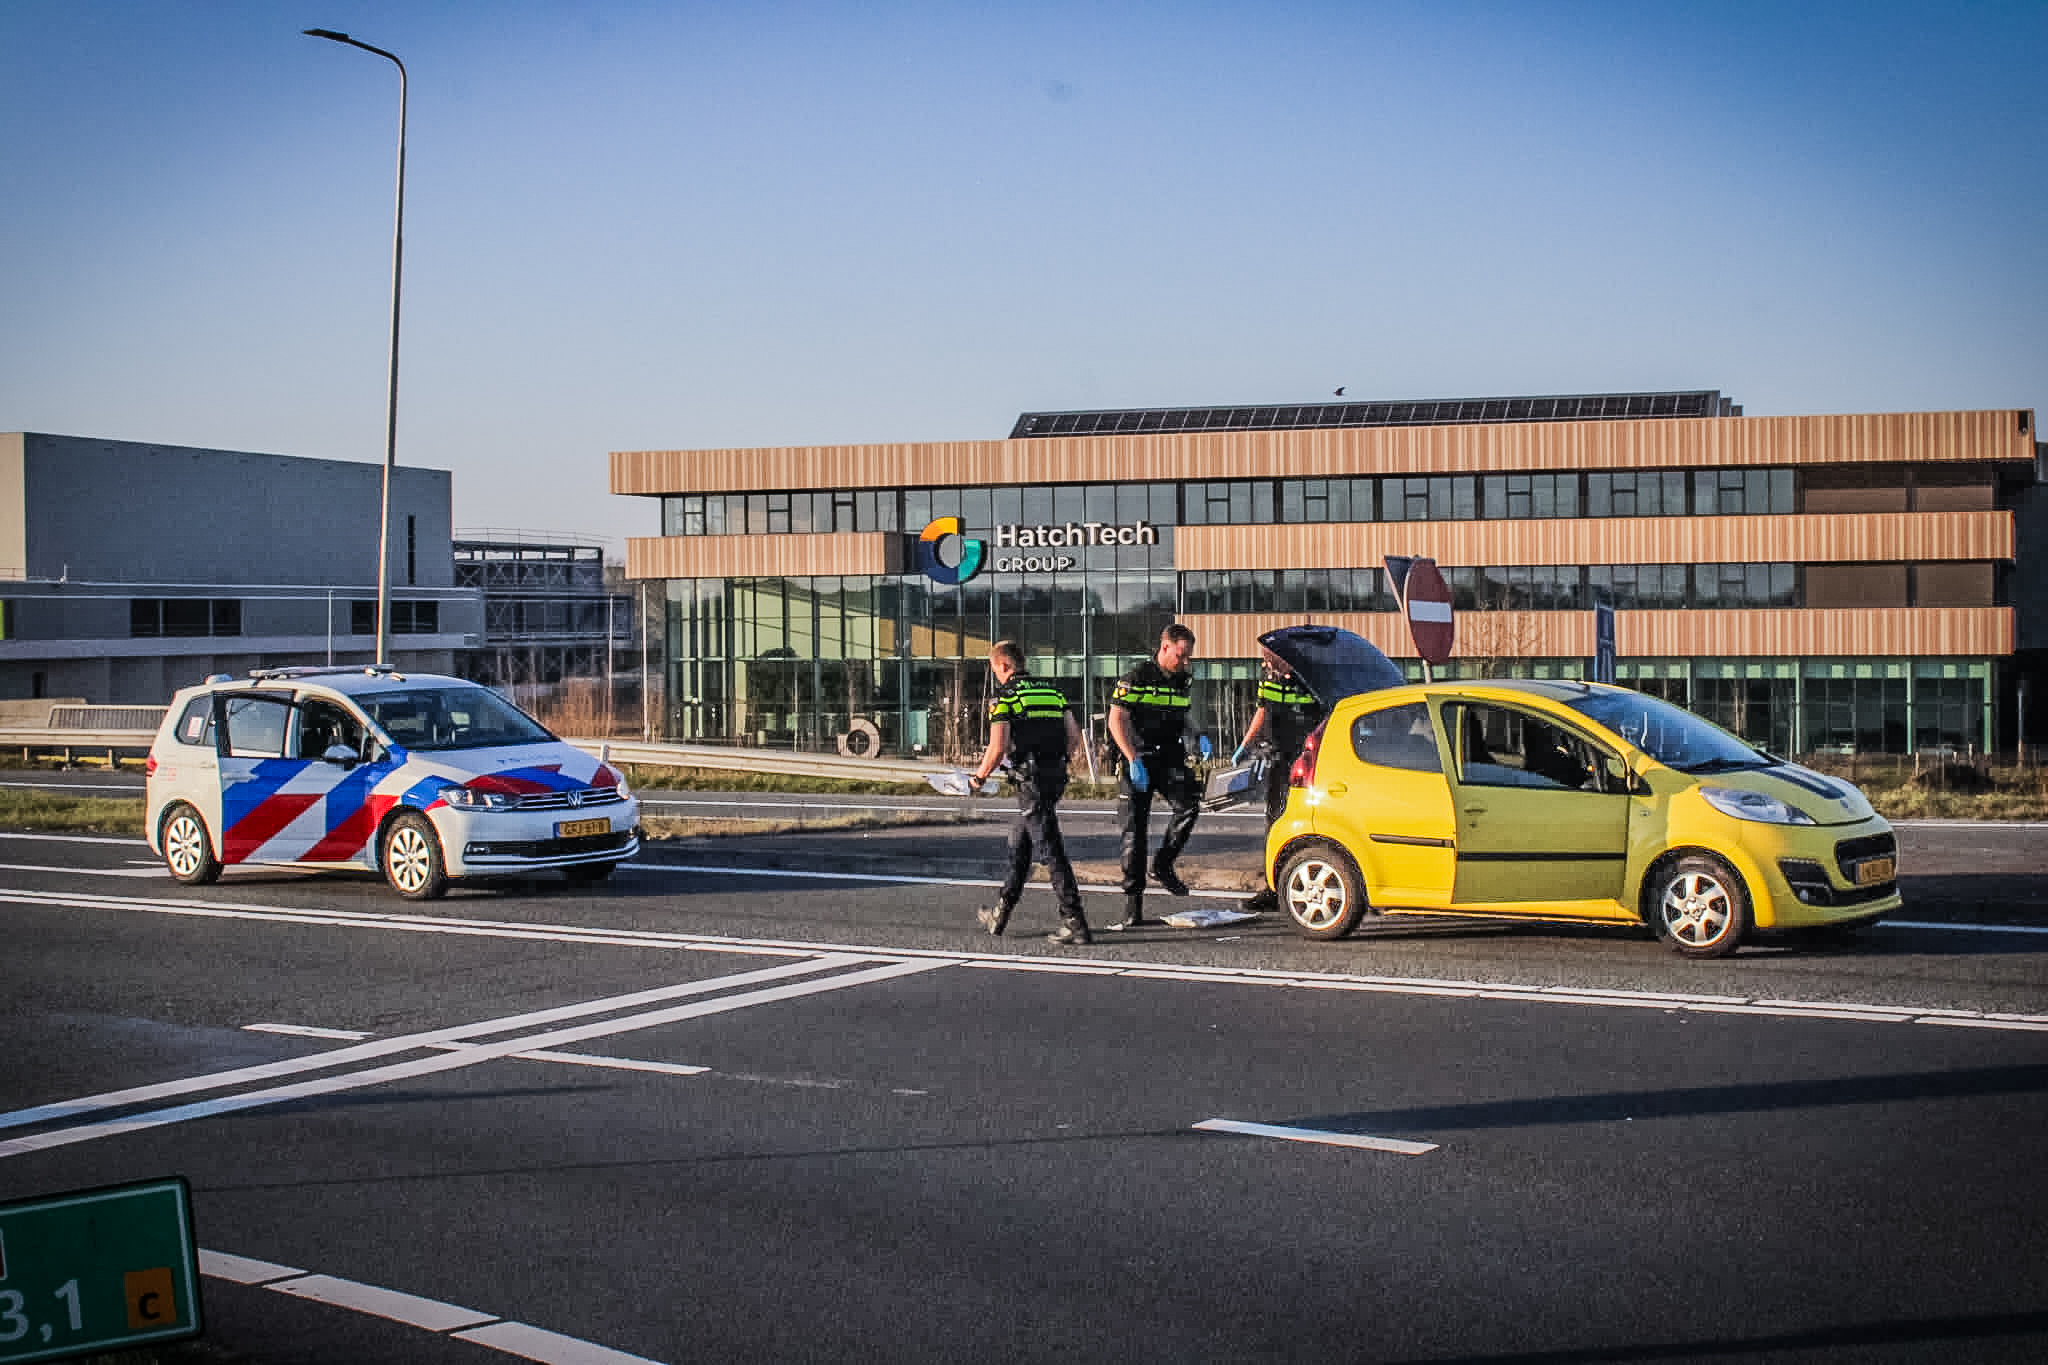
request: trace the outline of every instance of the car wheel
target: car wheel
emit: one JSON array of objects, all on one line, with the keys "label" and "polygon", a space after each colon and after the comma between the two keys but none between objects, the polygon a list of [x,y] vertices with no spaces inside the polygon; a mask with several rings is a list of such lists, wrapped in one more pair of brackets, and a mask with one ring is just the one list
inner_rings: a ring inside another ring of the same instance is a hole
[{"label": "car wheel", "polygon": [[187,885],[201,885],[216,882],[223,867],[214,854],[208,833],[198,812],[189,805],[177,804],[172,807],[162,825],[160,842],[167,868],[176,880]]},{"label": "car wheel", "polygon": [[1720,859],[1705,855],[1688,855],[1670,864],[1657,879],[1652,893],[1652,924],[1658,934],[1681,956],[1698,959],[1722,958],[1735,950],[1749,931],[1751,918],[1748,894],[1739,876]]},{"label": "car wheel", "polygon": [[573,865],[562,869],[566,880],[573,885],[599,882],[609,878],[617,866],[616,861]]},{"label": "car wheel", "polygon": [[401,896],[411,900],[429,900],[441,897],[447,889],[447,879],[437,835],[425,816],[408,811],[395,819],[387,830],[383,844],[382,863],[388,882]]},{"label": "car wheel", "polygon": [[1369,907],[1363,879],[1350,857],[1331,845],[1312,843],[1291,853],[1282,863],[1277,896],[1299,933],[1314,939],[1340,939],[1353,933]]}]

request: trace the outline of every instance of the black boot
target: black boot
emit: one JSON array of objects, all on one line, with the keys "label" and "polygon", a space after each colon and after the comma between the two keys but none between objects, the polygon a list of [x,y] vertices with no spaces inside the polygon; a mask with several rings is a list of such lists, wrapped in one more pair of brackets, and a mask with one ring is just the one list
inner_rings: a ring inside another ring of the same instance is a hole
[{"label": "black boot", "polygon": [[1254,912],[1261,912],[1279,909],[1278,895],[1271,887],[1262,889],[1248,899],[1245,904],[1245,909]]},{"label": "black boot", "polygon": [[1138,927],[1146,922],[1143,916],[1143,894],[1126,895],[1124,913],[1122,919],[1105,927],[1118,931]]},{"label": "black boot", "polygon": [[1085,921],[1077,919],[1062,920],[1060,928],[1047,936],[1049,941],[1055,944],[1070,946],[1085,946],[1092,943],[1092,936]]},{"label": "black boot", "polygon": [[1183,897],[1190,895],[1189,889],[1183,880],[1179,878],[1171,866],[1155,860],[1151,870],[1153,879],[1172,896]]}]

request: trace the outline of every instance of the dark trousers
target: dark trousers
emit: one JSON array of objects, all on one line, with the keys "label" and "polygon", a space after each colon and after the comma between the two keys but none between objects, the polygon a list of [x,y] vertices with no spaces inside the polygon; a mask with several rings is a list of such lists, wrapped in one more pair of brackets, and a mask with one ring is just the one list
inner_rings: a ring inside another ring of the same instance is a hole
[{"label": "dark trousers", "polygon": [[1051,885],[1056,896],[1061,920],[1070,924],[1086,924],[1077,885],[1065,847],[1056,809],[1069,781],[1065,772],[1041,774],[1028,767],[1017,779],[1018,816],[1008,836],[1008,871],[999,893],[999,905],[1014,908],[1024,889],[1034,858],[1046,864]]},{"label": "dark trousers", "polygon": [[1172,811],[1153,862],[1170,870],[1191,835],[1200,807],[1194,776],[1181,758],[1144,756],[1151,784],[1145,792],[1132,789],[1127,768],[1119,774],[1119,816],[1122,834],[1121,859],[1121,888],[1126,896],[1142,895],[1146,883],[1149,812],[1155,793],[1167,800]]},{"label": "dark trousers", "polygon": [[[1264,777],[1265,830],[1268,834],[1284,811],[1290,790],[1289,779],[1294,756],[1276,753],[1269,756]],[[1264,844],[1261,848],[1261,861],[1264,862]]]}]

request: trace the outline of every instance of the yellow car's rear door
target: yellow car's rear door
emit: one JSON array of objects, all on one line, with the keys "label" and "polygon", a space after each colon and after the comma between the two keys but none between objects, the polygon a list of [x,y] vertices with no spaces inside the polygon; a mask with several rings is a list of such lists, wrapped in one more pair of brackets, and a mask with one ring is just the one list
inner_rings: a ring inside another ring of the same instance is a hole
[{"label": "yellow car's rear door", "polygon": [[1445,908],[1450,902],[1455,867],[1456,831],[1449,786],[1442,768],[1438,739],[1425,703],[1418,701],[1362,712],[1340,711],[1325,736],[1317,767],[1312,820],[1317,832],[1333,837],[1352,854],[1366,880],[1370,899],[1379,907]]}]

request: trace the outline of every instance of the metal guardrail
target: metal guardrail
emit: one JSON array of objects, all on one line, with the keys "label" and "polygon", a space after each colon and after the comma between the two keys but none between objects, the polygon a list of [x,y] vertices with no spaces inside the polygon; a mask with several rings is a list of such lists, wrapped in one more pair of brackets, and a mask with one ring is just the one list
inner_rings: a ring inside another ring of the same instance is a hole
[{"label": "metal guardrail", "polygon": [[939,763],[872,758],[851,758],[838,755],[718,746],[572,738],[566,741],[593,755],[608,750],[609,760],[628,765],[683,767],[876,781],[918,782],[951,769]]},{"label": "metal guardrail", "polygon": [[167,706],[55,704],[49,708],[48,726],[54,730],[143,731],[153,737],[166,714]]},{"label": "metal guardrail", "polygon": [[[866,781],[921,782],[931,776],[952,770],[946,764],[876,758],[858,759],[836,755],[704,745],[654,744],[632,741],[568,738],[566,742],[593,755],[608,752],[610,760],[623,764],[657,767],[681,767]],[[0,728],[0,749],[20,749],[30,755],[37,751],[60,751],[68,763],[77,751],[106,754],[110,760],[119,754],[146,754],[155,739],[156,726],[146,729],[57,726]],[[163,708],[70,708],[74,710],[154,710],[160,717]]]},{"label": "metal guardrail", "polygon": [[104,754],[110,764],[121,754],[146,754],[155,739],[156,729],[92,729],[61,727],[9,727],[0,730],[0,748],[21,749],[26,757],[32,757],[36,751],[60,751],[66,763],[73,762],[76,750]]}]

